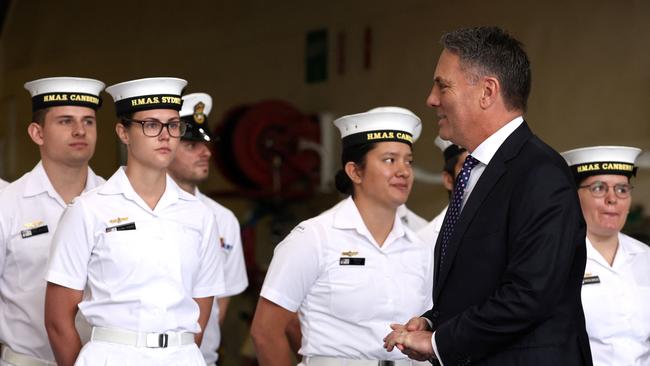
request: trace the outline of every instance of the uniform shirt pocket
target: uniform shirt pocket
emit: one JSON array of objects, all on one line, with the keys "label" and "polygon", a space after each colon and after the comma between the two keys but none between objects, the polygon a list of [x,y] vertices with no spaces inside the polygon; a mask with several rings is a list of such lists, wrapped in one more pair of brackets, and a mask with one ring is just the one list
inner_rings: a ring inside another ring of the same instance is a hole
[{"label": "uniform shirt pocket", "polygon": [[376,307],[372,306],[375,301],[378,294],[375,288],[376,279],[372,278],[370,269],[365,266],[349,265],[337,265],[328,272],[330,291],[330,308],[333,315],[345,321],[356,322],[372,319],[376,312]]},{"label": "uniform shirt pocket", "polygon": [[[202,236],[199,230],[180,223],[172,222],[165,222],[160,239],[163,243],[165,249],[173,258],[167,258],[172,263],[174,258],[179,267],[179,273],[196,273],[200,265]],[[217,243],[210,243],[210,245],[219,245],[218,241]]]},{"label": "uniform shirt pocket", "polygon": [[[6,263],[6,272],[11,272],[11,267],[13,267],[17,273],[17,280],[19,288],[24,291],[28,291],[45,286],[45,277],[52,233],[48,232],[33,236],[25,237],[18,230],[11,238],[9,246],[13,255],[13,264]],[[8,256],[7,260],[11,259]]]},{"label": "uniform shirt pocket", "polygon": [[604,339],[621,330],[621,322],[620,309],[613,298],[612,287],[602,285],[603,277],[600,283],[592,283],[583,285],[581,293],[586,322],[587,332],[591,338],[600,339]]},{"label": "uniform shirt pocket", "polygon": [[135,229],[123,230],[106,230],[98,233],[97,244],[94,249],[92,255],[99,265],[101,280],[110,286],[118,286],[126,283],[141,282],[137,275],[141,267],[143,260],[144,247],[150,239],[145,236],[143,232],[143,224],[139,222],[135,222]]}]

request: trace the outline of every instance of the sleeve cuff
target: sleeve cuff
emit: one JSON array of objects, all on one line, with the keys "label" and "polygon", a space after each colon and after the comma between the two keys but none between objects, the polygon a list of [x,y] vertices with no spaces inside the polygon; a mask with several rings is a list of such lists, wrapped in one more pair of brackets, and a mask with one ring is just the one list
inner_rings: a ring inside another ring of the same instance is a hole
[{"label": "sleeve cuff", "polygon": [[437,347],[437,345],[435,339],[436,332],[434,331],[431,338],[432,347],[436,358],[441,366],[444,366],[438,350]]},{"label": "sleeve cuff", "polygon": [[267,287],[263,287],[261,291],[260,296],[265,298],[270,301],[292,312],[296,312],[299,308],[300,304],[287,298],[286,296],[275,290]]},{"label": "sleeve cuff", "polygon": [[65,287],[79,291],[83,291],[85,287],[85,280],[80,280],[58,272],[53,271],[49,271],[46,276],[46,281]]},{"label": "sleeve cuff", "polygon": [[243,292],[248,286],[248,281],[243,281],[239,283],[234,285],[226,286],[226,289],[223,294],[219,295],[219,297],[228,297],[237,295]]},{"label": "sleeve cuff", "polygon": [[427,322],[429,329],[433,329],[433,324],[431,320],[425,317],[421,317]]},{"label": "sleeve cuff", "polygon": [[225,289],[223,285],[215,285],[217,286],[205,287],[198,287],[193,289],[192,293],[192,297],[195,298],[201,298],[215,296],[213,297],[218,297],[222,295],[225,291]]}]

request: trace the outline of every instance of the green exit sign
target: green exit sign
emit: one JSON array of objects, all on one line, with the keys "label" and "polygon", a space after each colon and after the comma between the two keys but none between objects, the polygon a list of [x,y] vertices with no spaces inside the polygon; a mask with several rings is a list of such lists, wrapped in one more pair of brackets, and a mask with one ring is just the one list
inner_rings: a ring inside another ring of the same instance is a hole
[{"label": "green exit sign", "polygon": [[328,37],[327,30],[323,29],[308,32],[306,39],[306,73],[305,75],[307,83],[314,83],[326,81],[328,72],[327,68],[328,60]]}]

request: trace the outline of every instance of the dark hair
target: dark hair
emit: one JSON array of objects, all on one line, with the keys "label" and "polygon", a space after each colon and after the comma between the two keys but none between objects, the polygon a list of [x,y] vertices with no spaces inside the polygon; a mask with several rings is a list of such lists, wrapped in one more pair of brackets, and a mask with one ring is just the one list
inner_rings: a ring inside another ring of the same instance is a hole
[{"label": "dark hair", "polygon": [[463,148],[460,148],[457,154],[454,155],[448,159],[444,160],[443,171],[449,173],[452,178],[455,178],[455,167],[458,162],[461,154],[467,150]]},{"label": "dark hair", "polygon": [[43,125],[45,121],[46,115],[50,110],[50,107],[48,107],[44,108],[38,109],[32,112],[32,120],[33,122],[37,122],[38,124]]},{"label": "dark hair", "polygon": [[462,28],[443,35],[441,41],[445,49],[458,56],[463,69],[473,68],[481,76],[494,75],[500,82],[505,103],[509,109],[517,109],[525,111],[527,106],[527,101],[531,87],[531,72],[529,60],[523,48],[522,43],[512,37],[505,31],[497,27],[475,27],[473,28]]},{"label": "dark hair", "polygon": [[122,125],[127,128],[132,124],[131,122],[132,116],[133,118],[134,113],[125,113],[117,116],[118,120],[117,121],[117,123],[123,124]]},{"label": "dark hair", "polygon": [[335,177],[335,186],[338,191],[344,194],[354,196],[354,185],[350,178],[344,170],[345,166],[348,162],[353,162],[363,170],[365,167],[367,153],[376,147],[376,143],[368,143],[364,144],[350,146],[343,149],[341,157],[342,169],[339,169]]}]

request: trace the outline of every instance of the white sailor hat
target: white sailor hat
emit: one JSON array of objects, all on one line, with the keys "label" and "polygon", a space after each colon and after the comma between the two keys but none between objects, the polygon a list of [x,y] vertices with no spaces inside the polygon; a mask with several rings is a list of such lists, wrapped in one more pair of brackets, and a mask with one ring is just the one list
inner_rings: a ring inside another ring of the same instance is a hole
[{"label": "white sailor hat", "polygon": [[71,105],[91,108],[96,110],[101,106],[102,100],[99,93],[104,89],[105,84],[99,80],[75,77],[52,77],[50,78],[44,78],[28,82],[24,84],[25,89],[29,92],[32,97],[32,110],[34,111],[50,107]]},{"label": "white sailor hat", "polygon": [[118,116],[145,110],[158,109],[171,109],[181,111],[182,101],[181,95],[183,88],[187,85],[187,81],[179,78],[163,77],[157,77],[155,78],[147,78],[128,81],[109,86],[105,89],[114,99],[116,107],[116,112]]},{"label": "white sailor hat", "polygon": [[434,141],[435,145],[443,152],[448,148],[453,145],[455,145],[451,141],[443,139],[439,136],[437,136]]},{"label": "white sailor hat", "polygon": [[451,141],[442,139],[440,136],[437,136],[434,142],[442,152],[445,162],[467,150],[460,146],[455,144]]},{"label": "white sailor hat", "polygon": [[574,149],[561,153],[573,172],[577,182],[579,182],[589,176],[608,174],[622,175],[628,177],[635,176],[637,168],[634,166],[636,159],[641,152],[639,148],[620,146],[597,146]]},{"label": "white sailor hat", "polygon": [[335,126],[340,130],[341,133],[343,148],[361,144],[388,141],[393,141],[402,142],[410,145],[417,140],[421,133],[422,127],[420,118],[407,109],[399,107],[377,107],[366,112],[340,117],[334,121]]},{"label": "white sailor hat", "polygon": [[188,124],[188,128],[182,138],[187,140],[211,142],[214,139],[212,134],[209,129],[208,122],[208,116],[212,108],[212,100],[211,96],[205,93],[193,93],[182,96],[183,102],[183,106],[179,113],[182,120]]}]

